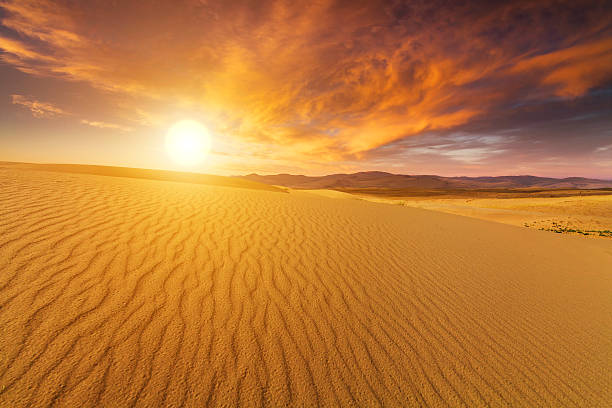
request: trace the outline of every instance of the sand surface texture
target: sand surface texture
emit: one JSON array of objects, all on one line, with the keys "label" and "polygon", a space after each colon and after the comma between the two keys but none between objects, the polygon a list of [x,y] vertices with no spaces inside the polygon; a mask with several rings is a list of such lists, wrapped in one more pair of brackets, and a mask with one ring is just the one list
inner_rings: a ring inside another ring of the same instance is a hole
[{"label": "sand surface texture", "polygon": [[161,181],[0,168],[0,407],[194,406],[449,406],[612,407],[612,246],[609,241],[554,234],[420,209],[292,191],[288,193]]}]

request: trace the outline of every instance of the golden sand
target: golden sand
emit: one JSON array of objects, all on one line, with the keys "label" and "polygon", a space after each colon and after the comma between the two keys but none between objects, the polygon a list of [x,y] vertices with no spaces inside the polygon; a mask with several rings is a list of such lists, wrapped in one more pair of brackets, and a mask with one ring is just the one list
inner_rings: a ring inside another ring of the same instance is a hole
[{"label": "golden sand", "polygon": [[384,202],[437,211],[532,228],[558,232],[608,238],[612,237],[612,194],[583,196],[579,195],[563,197],[547,197],[497,198],[437,198],[433,197],[413,198],[386,198],[367,196],[358,196],[371,201]]},{"label": "golden sand", "polygon": [[418,209],[292,191],[288,192],[5,168],[0,170],[0,407],[227,406],[483,406],[612,407],[612,244],[612,240],[589,240]]}]

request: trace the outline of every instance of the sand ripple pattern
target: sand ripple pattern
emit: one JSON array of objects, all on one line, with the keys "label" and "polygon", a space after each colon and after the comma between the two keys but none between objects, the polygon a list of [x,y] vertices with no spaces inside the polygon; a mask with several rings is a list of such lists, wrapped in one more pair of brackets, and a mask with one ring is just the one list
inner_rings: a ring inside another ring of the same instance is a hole
[{"label": "sand ripple pattern", "polygon": [[346,199],[333,199],[302,192],[283,193],[180,183],[8,169],[0,171],[0,406],[13,407],[301,406],[562,407],[611,407],[612,397],[612,249],[610,245],[421,210]]}]

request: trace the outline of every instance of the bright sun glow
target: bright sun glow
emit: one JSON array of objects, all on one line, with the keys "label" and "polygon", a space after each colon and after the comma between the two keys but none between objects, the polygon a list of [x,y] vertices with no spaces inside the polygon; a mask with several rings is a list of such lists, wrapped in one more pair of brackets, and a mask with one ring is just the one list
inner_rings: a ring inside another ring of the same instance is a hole
[{"label": "bright sun glow", "polygon": [[166,148],[169,155],[177,164],[184,166],[194,166],[201,163],[205,158],[209,151],[211,142],[209,133],[205,126],[194,120],[184,120],[174,124],[168,131],[166,138]]}]

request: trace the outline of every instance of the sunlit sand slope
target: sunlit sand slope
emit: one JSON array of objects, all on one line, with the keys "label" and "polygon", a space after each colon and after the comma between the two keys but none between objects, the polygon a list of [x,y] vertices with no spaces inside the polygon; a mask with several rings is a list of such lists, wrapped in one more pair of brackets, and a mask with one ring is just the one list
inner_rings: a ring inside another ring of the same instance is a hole
[{"label": "sunlit sand slope", "polygon": [[81,407],[116,406],[472,406],[610,407],[612,403],[612,248],[605,240],[587,240],[418,209],[295,192],[287,194],[245,189],[100,176],[4,169],[0,173],[0,407],[48,406]]},{"label": "sunlit sand slope", "polygon": [[98,175],[167,181],[187,182],[197,184],[217,185],[261,190],[276,191],[280,192],[286,190],[284,189],[238,177],[229,177],[205,174],[164,170],[105,166],[93,165],[69,164],[48,164],[32,163],[4,162],[0,161],[0,169],[10,169],[33,170]]}]

